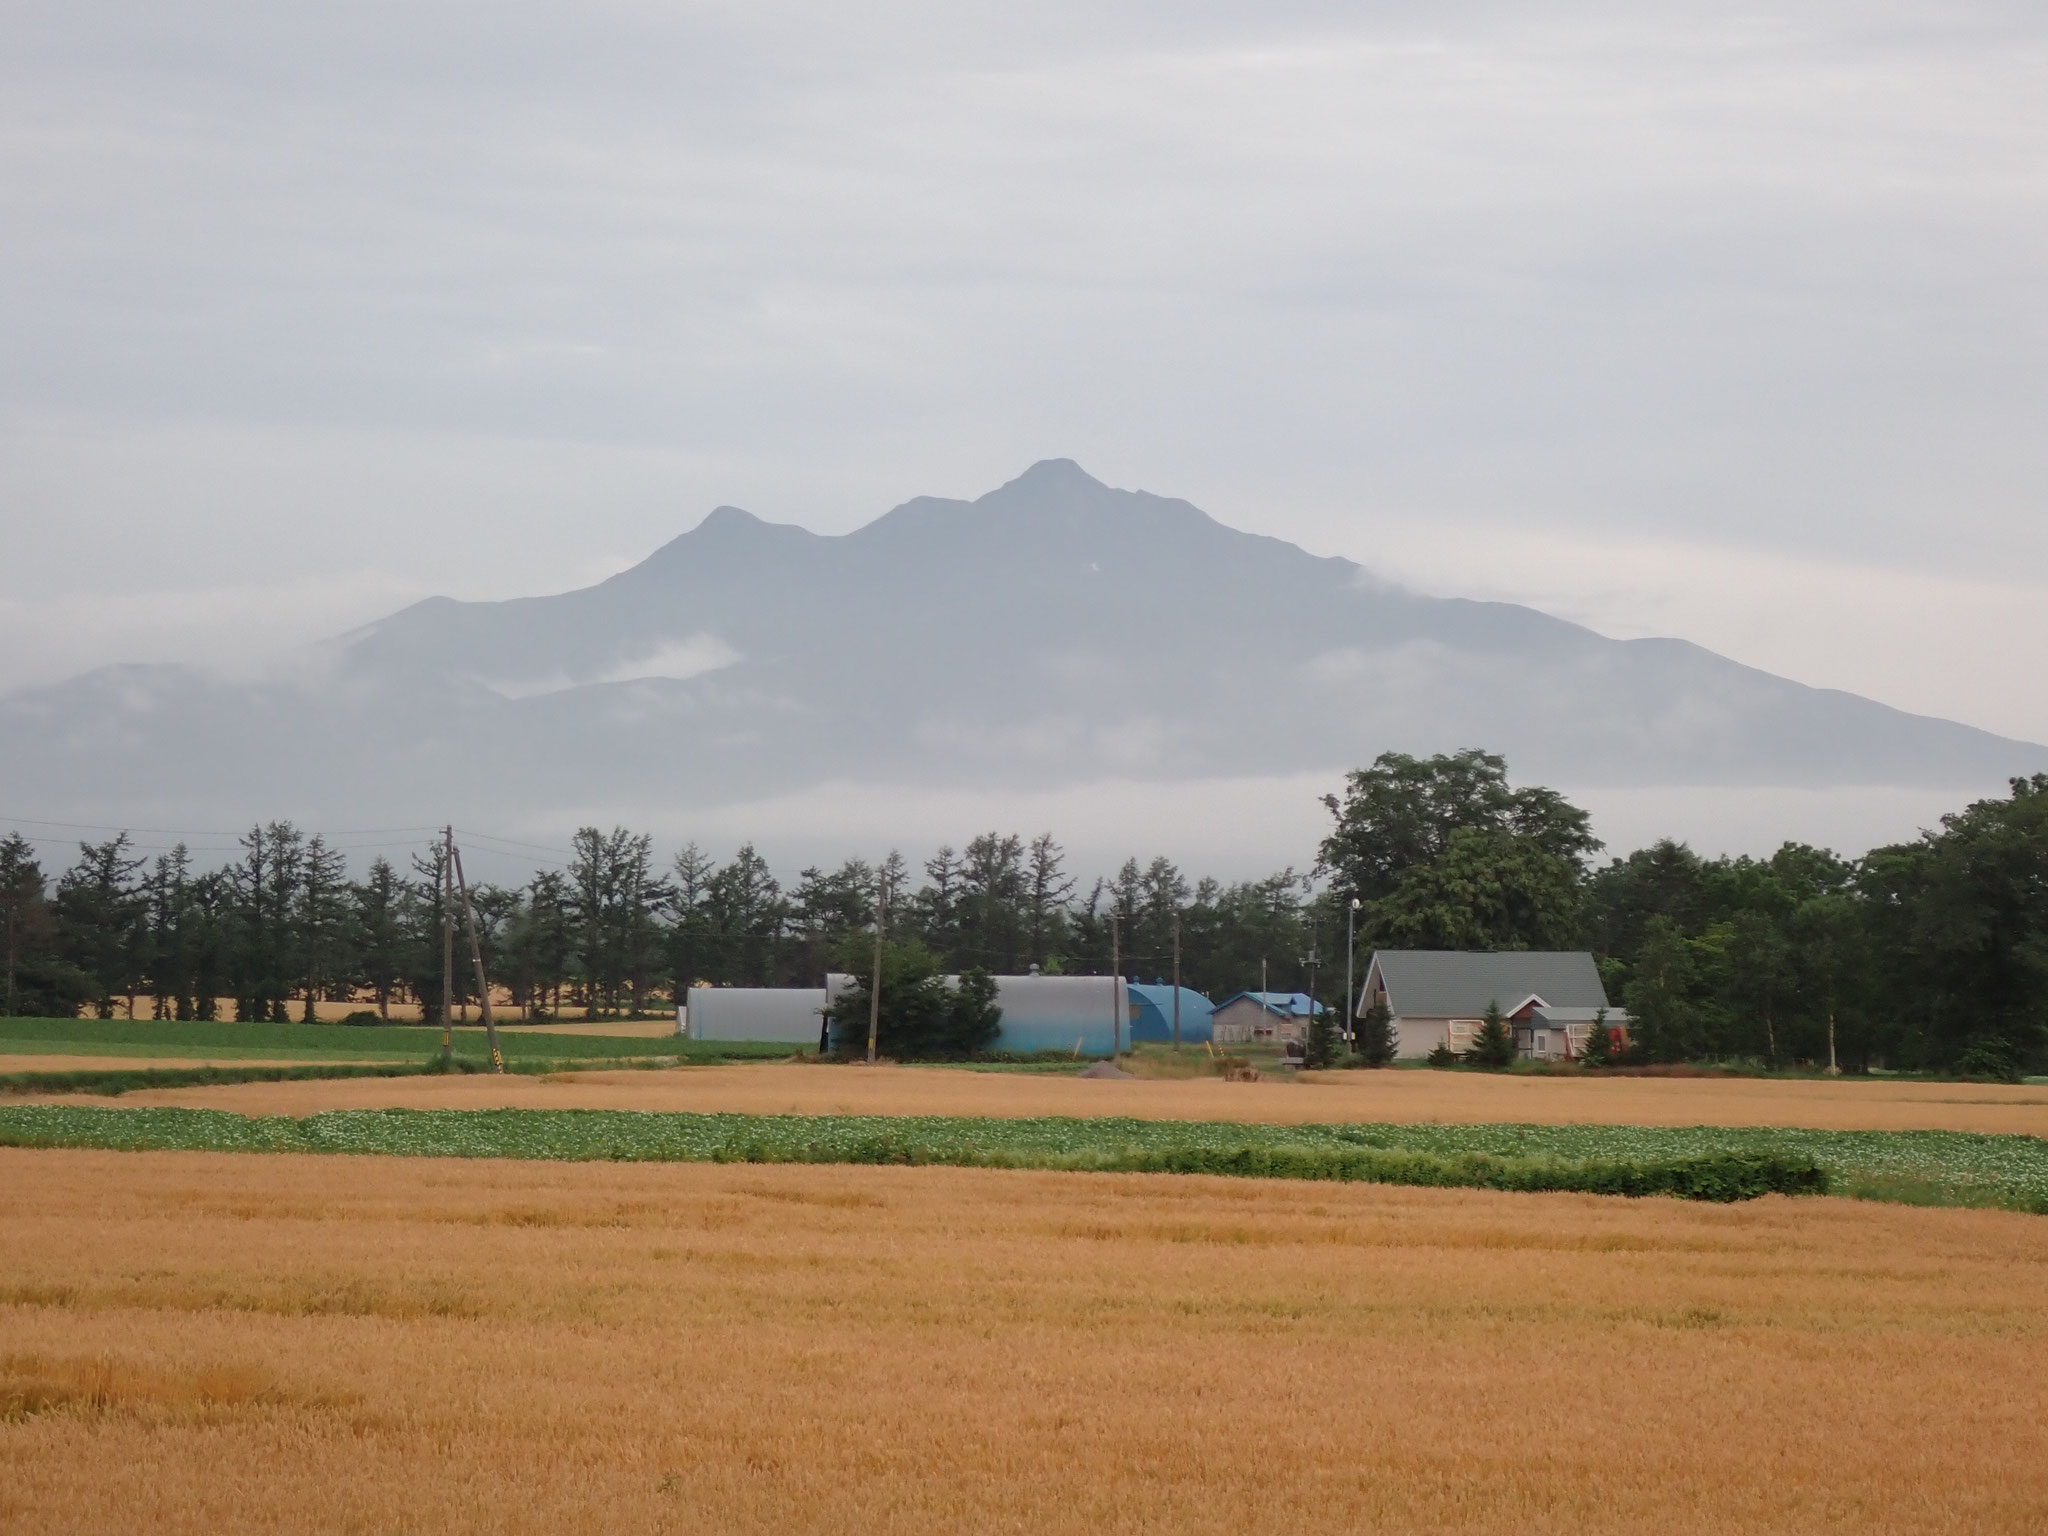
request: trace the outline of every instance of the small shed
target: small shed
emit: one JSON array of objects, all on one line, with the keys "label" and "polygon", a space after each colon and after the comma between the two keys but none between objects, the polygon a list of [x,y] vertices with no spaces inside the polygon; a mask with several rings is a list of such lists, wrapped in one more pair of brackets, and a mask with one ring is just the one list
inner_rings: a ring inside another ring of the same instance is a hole
[{"label": "small shed", "polygon": [[828,995],[825,988],[774,988],[690,987],[687,993],[687,1019],[690,1036],[697,1040],[775,1042],[816,1047],[820,1041]]},{"label": "small shed", "polygon": [[1217,1045],[1229,1044],[1305,1042],[1311,1017],[1326,1011],[1303,992],[1283,993],[1247,991],[1236,994],[1215,1006],[1212,1022],[1212,1036]]}]

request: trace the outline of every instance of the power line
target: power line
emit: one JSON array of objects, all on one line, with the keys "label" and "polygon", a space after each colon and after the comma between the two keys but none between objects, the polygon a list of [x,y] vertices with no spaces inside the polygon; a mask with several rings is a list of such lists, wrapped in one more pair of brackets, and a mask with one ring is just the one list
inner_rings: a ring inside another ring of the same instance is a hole
[{"label": "power line", "polygon": [[[161,836],[226,838],[239,840],[248,829],[181,829],[103,824],[91,824],[12,816],[0,812],[0,822],[24,826],[45,827],[80,831],[122,832]],[[438,827],[423,825],[358,829],[342,829],[318,834],[328,837],[396,835],[403,833],[434,833]]]},{"label": "power line", "polygon": [[472,828],[457,828],[467,837],[473,840],[502,843],[514,847],[554,854],[566,859],[574,859],[576,855],[574,850],[552,845],[541,845],[479,831]]}]

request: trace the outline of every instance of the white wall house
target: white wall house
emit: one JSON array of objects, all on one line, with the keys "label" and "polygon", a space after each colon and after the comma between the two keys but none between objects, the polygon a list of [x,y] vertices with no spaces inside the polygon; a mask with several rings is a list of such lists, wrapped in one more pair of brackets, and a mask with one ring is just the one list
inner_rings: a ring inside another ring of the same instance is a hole
[{"label": "white wall house", "polygon": [[1397,1041],[1396,1058],[1422,1058],[1442,1043],[1459,1054],[1471,1048],[1489,1004],[1497,1008],[1510,1025],[1521,1055],[1535,1059],[1573,1059],[1581,1053],[1594,1024],[1604,1013],[1609,1028],[1626,1029],[1628,1017],[1621,1009],[1611,1009],[1595,963],[1588,952],[1382,951],[1374,953],[1355,1006],[1360,1017],[1378,1002],[1388,1007]]},{"label": "white wall house", "polygon": [[1236,994],[1217,1005],[1211,1018],[1212,1037],[1217,1044],[1306,1042],[1312,1009],[1325,1012],[1305,994],[1246,991]]}]

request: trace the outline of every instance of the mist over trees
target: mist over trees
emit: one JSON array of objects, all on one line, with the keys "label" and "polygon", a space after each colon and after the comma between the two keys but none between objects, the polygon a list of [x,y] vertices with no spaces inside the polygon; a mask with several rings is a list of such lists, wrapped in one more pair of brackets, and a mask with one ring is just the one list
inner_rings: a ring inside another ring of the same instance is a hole
[{"label": "mist over trees", "polygon": [[[1632,1014],[1632,1050],[1652,1060],[1721,1059],[2012,1072],[2041,1053],[2048,1014],[2048,774],[2012,781],[2010,796],[1973,803],[1918,839],[1851,859],[1792,843],[1767,858],[1704,859],[1671,841],[1602,861],[1585,812],[1548,788],[1510,786],[1503,758],[1476,750],[1423,759],[1386,753],[1325,800],[1333,822],[1310,867],[1232,883],[1191,876],[1159,856],[1083,882],[1053,836],[989,831],[912,867],[900,856],[802,869],[786,888],[750,844],[721,860],[692,843],[662,866],[646,833],[579,828],[564,859],[519,886],[470,888],[488,972],[524,1017],[640,1015],[666,1009],[687,985],[817,985],[829,969],[866,972],[879,892],[887,887],[890,968],[902,970],[908,1012],[887,1027],[908,1037],[943,1026],[914,1005],[931,977],[977,972],[1109,974],[1113,946],[1124,975],[1150,982],[1172,975],[1177,934],[1182,982],[1217,998],[1267,982],[1340,1004],[1347,917],[1356,924],[1359,975],[1372,948],[1590,948],[1616,1004]],[[370,1013],[441,998],[441,845],[425,845],[402,871],[380,856],[353,880],[339,848],[284,821],[251,827],[226,865],[202,871],[182,844],[148,858],[125,834],[82,844],[68,868],[45,870],[28,838],[0,838],[0,1008],[9,1015],[130,1014],[159,1018],[312,1019],[316,1001],[349,1002]],[[472,1005],[474,976],[459,950],[453,997]]]}]

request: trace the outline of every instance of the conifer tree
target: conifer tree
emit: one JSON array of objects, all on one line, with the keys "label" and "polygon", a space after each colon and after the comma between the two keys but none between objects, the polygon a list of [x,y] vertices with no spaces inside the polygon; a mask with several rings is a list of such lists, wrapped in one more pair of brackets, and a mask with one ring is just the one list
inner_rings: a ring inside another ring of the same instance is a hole
[{"label": "conifer tree", "polygon": [[1597,1012],[1581,1056],[1586,1065],[1593,1067],[1602,1067],[1612,1064],[1616,1057],[1616,1044],[1613,1031],[1606,1023],[1607,1011],[1603,1008]]},{"label": "conifer tree", "polygon": [[1497,1002],[1489,1002],[1471,1049],[1466,1054],[1467,1063],[1492,1069],[1505,1069],[1513,1064],[1518,1054],[1512,1034],[1499,1009]]},{"label": "conifer tree", "polygon": [[1382,1068],[1389,1066],[1397,1056],[1398,1044],[1392,1024],[1390,1010],[1384,1002],[1376,1002],[1363,1016],[1356,1031],[1356,1050],[1367,1067]]}]

